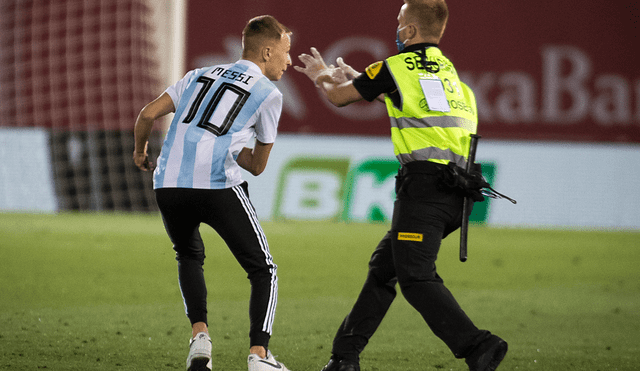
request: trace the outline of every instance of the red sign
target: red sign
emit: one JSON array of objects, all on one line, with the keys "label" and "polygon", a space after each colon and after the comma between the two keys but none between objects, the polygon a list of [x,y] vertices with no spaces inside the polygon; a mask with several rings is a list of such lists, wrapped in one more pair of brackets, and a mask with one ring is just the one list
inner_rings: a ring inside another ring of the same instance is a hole
[{"label": "red sign", "polygon": [[[640,142],[640,59],[637,55],[639,13],[637,5],[589,0],[579,2],[546,0],[535,2],[520,2],[501,0],[486,2],[448,1],[450,15],[449,22],[440,47],[453,62],[462,78],[476,93],[480,123],[479,132],[484,138],[497,139],[618,142]],[[335,58],[342,56],[346,62],[361,71],[369,64],[395,54],[396,17],[403,1],[374,2],[362,0],[347,1],[297,2],[241,0],[225,3],[207,0],[188,0],[187,65],[188,69],[240,59],[241,32],[248,20],[256,15],[271,14],[293,31],[291,56],[294,64],[300,65],[297,56],[314,46],[322,53],[327,63],[335,63]],[[290,68],[278,85],[286,97],[279,131],[332,134],[389,135],[389,123],[384,104],[364,102],[342,108],[335,108],[322,99],[307,77]]]}]

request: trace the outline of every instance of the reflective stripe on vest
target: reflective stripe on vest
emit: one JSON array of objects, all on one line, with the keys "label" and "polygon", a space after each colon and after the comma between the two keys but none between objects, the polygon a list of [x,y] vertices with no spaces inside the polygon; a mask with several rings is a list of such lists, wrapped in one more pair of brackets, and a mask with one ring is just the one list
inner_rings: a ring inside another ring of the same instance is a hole
[{"label": "reflective stripe on vest", "polygon": [[[413,161],[429,161],[446,164],[452,161],[465,168],[470,144],[470,135],[477,132],[477,112],[475,98],[471,89],[459,80],[456,70],[448,59],[444,57],[439,49],[433,47],[426,50],[427,60],[439,63],[440,70],[435,73],[415,68],[416,53],[404,53],[388,58],[386,63],[396,83],[402,100],[401,107],[395,107],[389,96],[384,97],[391,123],[391,135],[396,157],[403,164]],[[447,100],[452,108],[450,112],[429,111],[420,82],[421,78],[439,78],[443,83]]]},{"label": "reflective stripe on vest", "polygon": [[[466,167],[466,158],[469,152],[470,138],[467,131],[461,128],[451,128],[447,129],[436,127],[426,128],[407,128],[401,130],[397,128],[391,128],[391,138],[394,145],[394,153],[402,165],[411,161],[430,161],[438,163],[447,164],[451,161],[455,162],[459,167]],[[447,147],[443,148],[434,139],[448,142]]]},{"label": "reflective stripe on vest", "polygon": [[420,119],[408,117],[390,117],[391,126],[399,129],[431,127],[452,128],[462,128],[468,131],[475,133],[477,125],[475,122],[461,117],[447,116],[433,116]]}]

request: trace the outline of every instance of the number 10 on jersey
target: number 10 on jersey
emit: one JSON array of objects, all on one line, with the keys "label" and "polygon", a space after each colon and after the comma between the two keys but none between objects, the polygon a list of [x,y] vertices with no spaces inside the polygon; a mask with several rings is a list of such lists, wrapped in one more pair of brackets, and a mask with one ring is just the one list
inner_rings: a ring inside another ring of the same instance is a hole
[{"label": "number 10 on jersey", "polygon": [[250,93],[238,86],[230,83],[224,83],[220,84],[209,100],[205,108],[201,111],[200,109],[207,94],[214,85],[215,79],[202,76],[196,80],[202,85],[183,122],[189,125],[194,119],[197,120],[197,126],[207,130],[217,136],[221,136],[226,134],[232,126],[234,121],[249,97]]}]

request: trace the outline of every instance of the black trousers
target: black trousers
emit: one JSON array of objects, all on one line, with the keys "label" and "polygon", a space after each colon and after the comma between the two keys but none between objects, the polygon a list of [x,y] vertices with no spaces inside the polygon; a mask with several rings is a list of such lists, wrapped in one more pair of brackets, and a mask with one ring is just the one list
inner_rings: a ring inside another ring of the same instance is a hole
[{"label": "black trousers", "polygon": [[198,229],[201,223],[208,224],[221,236],[237,260],[247,273],[251,284],[249,312],[250,318],[250,346],[259,345],[267,348],[271,333],[277,301],[277,268],[270,253],[268,244],[248,195],[247,182],[229,189],[212,190],[177,188],[156,189],[156,199],[163,218],[165,228],[172,242],[176,255],[180,288],[184,300],[187,316],[192,324],[198,322],[207,322],[207,291],[203,271],[205,256],[205,247]]},{"label": "black trousers", "polygon": [[442,239],[461,226],[463,197],[451,191],[442,190],[438,185],[440,165],[430,163],[424,171],[415,174],[402,168],[396,182],[397,197],[395,202],[391,229],[377,246],[370,260],[368,275],[356,303],[341,325],[334,339],[332,353],[337,357],[359,362],[359,356],[378,327],[396,296],[396,284],[398,284],[404,297],[422,316],[434,334],[444,341],[456,357],[464,358],[481,342],[491,334],[487,331],[479,330],[461,308],[436,271],[436,261]]}]

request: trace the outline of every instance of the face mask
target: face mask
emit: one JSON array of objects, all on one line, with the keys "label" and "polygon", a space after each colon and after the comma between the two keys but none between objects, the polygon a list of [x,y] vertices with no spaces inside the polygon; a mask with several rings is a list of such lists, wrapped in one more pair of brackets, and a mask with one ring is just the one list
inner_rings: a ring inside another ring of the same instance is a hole
[{"label": "face mask", "polygon": [[400,52],[406,47],[405,43],[400,41],[400,39],[399,32],[405,28],[409,26],[407,24],[407,26],[397,29],[396,36],[396,43],[398,50],[398,52]]}]

